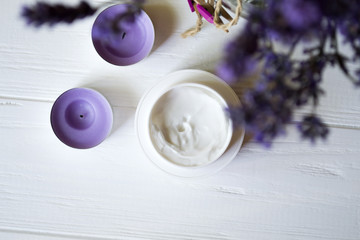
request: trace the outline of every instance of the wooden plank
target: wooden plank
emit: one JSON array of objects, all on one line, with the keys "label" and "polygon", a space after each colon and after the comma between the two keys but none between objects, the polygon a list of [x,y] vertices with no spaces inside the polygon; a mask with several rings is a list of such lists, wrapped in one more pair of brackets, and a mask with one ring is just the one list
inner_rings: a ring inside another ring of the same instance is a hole
[{"label": "wooden plank", "polygon": [[331,137],[327,143],[319,143],[315,148],[306,142],[300,142],[294,130],[287,136],[276,141],[272,149],[268,150],[251,142],[246,144],[232,163],[220,173],[210,177],[192,180],[171,177],[157,169],[142,153],[133,131],[134,109],[114,107],[117,122],[122,122],[107,140],[96,148],[82,151],[72,149],[60,143],[52,133],[48,120],[51,102],[16,101],[7,100],[1,107],[0,130],[1,139],[0,150],[3,154],[0,164],[0,233],[12,234],[35,232],[60,238],[81,239],[88,236],[95,239],[141,238],[152,239],[319,239],[357,239],[359,235],[360,182],[359,141],[359,131],[354,130],[333,128]]},{"label": "wooden plank", "polygon": [[[146,9],[154,22],[156,30],[156,41],[154,50],[148,58],[133,66],[119,67],[108,64],[98,57],[92,46],[90,32],[93,18],[68,26],[35,30],[25,27],[18,17],[22,0],[4,1],[0,17],[1,22],[6,22],[0,35],[0,239],[52,240],[75,239],[269,239],[315,239],[354,240],[360,238],[360,141],[360,115],[359,94],[335,69],[327,71],[324,86],[327,93],[320,105],[319,112],[331,127],[331,135],[326,143],[319,142],[316,146],[301,141],[294,128],[289,129],[288,135],[276,140],[271,149],[266,149],[248,140],[232,163],[216,175],[197,179],[183,179],[170,176],[155,167],[142,152],[134,132],[134,117],[136,105],[145,90],[154,84],[167,73],[186,68],[196,68],[213,72],[221,56],[223,45],[236,35],[244,21],[227,35],[209,25],[194,38],[181,39],[179,34],[195,24],[196,16],[189,11],[186,1],[153,0]],[[67,147],[58,140],[52,132],[49,120],[50,111],[54,100],[64,91],[74,87],[91,87],[103,93],[113,106],[115,125],[111,135],[100,145],[93,149],[78,150]],[[296,113],[297,120],[311,109],[304,109]],[[236,91],[243,92],[245,86],[240,86]]]},{"label": "wooden plank", "polygon": [[[54,101],[63,91],[75,87],[95,87],[109,97],[110,101],[117,106],[135,107],[142,94],[162,77],[170,72],[186,68],[194,68],[214,71],[221,57],[224,45],[232,38],[236,36],[244,21],[234,28],[230,34],[226,34],[208,25],[197,36],[183,39],[179,35],[188,26],[192,26],[194,19],[185,3],[177,3],[156,1],[147,8],[155,23],[157,41],[153,52],[143,61],[132,66],[124,67],[113,66],[100,58],[93,48],[90,36],[90,30],[93,19],[89,18],[70,27],[61,25],[50,30],[46,27],[35,31],[31,28],[26,28],[23,22],[15,17],[19,2],[13,1],[8,3],[8,8],[13,10],[5,13],[0,18],[4,21],[13,20],[11,25],[5,26],[7,34],[0,38],[0,70],[2,78],[0,82],[0,97],[9,98],[29,99],[45,101]],[[330,69],[325,74],[323,87],[326,92],[326,96],[322,98],[318,111],[327,123],[341,127],[354,128],[360,128],[360,94],[349,81],[344,78],[338,69]],[[296,119],[300,118],[305,113],[311,112],[311,108],[306,108],[297,112]],[[242,93],[248,85],[237,87],[236,91]],[[167,15],[167,24],[163,23]],[[167,14],[162,16],[159,12]],[[23,32],[20,36],[17,32]],[[61,41],[57,39],[66,39]]]}]

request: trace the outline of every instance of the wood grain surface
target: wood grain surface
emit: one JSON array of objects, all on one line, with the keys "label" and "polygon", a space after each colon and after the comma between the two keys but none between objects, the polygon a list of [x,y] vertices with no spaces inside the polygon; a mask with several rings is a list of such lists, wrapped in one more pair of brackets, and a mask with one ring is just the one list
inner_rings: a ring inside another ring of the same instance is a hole
[{"label": "wood grain surface", "polygon": [[[178,70],[192,68],[213,72],[222,55],[223,46],[235,36],[244,23],[244,19],[227,34],[206,23],[199,35],[185,39],[180,38],[180,34],[195,24],[196,16],[189,11],[186,0],[149,0],[145,9],[155,24],[156,38],[154,49],[148,57],[139,63],[126,67],[119,67],[108,64],[98,56],[92,45],[90,34],[94,16],[69,26],[63,25],[38,29],[27,27],[19,16],[22,4],[35,2],[30,0],[3,1],[0,11],[0,165],[0,240],[52,240],[77,239],[104,240],[127,239],[246,239],[258,239],[291,240],[296,239],[359,240],[360,234],[360,91],[341,75],[338,69],[330,69],[326,72],[323,87],[327,94],[321,100],[319,112],[330,126],[331,133],[327,142],[319,142],[314,146],[301,140],[296,130],[291,125],[287,135],[277,139],[270,150],[256,144],[248,137],[236,158],[222,171],[212,176],[194,179],[184,179],[171,176],[158,169],[146,158],[139,145],[134,130],[134,116],[137,104],[143,93],[168,73]],[[64,91],[76,87],[91,87],[105,95],[113,107],[115,124],[111,134],[100,146],[86,150],[78,150],[67,147],[56,138],[51,129],[49,115],[54,100]],[[297,119],[311,109],[302,109],[295,114]],[[246,85],[239,85],[234,89],[238,92],[244,91]],[[100,4],[106,1],[93,1],[92,4]],[[61,1],[74,4],[76,0]]]}]

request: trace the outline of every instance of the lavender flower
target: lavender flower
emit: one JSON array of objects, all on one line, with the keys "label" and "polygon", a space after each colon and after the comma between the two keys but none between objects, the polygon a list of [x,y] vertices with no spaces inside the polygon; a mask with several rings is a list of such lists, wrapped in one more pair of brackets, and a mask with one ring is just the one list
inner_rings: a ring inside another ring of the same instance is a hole
[{"label": "lavender flower", "polygon": [[316,57],[305,61],[301,61],[298,68],[296,72],[296,76],[292,80],[296,85],[297,87],[293,95],[296,106],[302,106],[306,104],[311,100],[314,105],[317,105],[320,95],[324,94],[324,91],[320,88],[320,83],[322,79],[322,75],[326,62],[320,58]]},{"label": "lavender flower", "polygon": [[318,3],[316,5],[316,1],[310,0],[268,0],[268,7],[265,11],[263,15],[266,21],[267,29],[268,34],[273,38],[283,41],[285,43],[291,43],[295,37],[296,38],[300,35],[311,35],[315,34],[317,29],[321,23],[321,14]]},{"label": "lavender flower", "polygon": [[321,120],[321,119],[314,115],[308,115],[310,116],[305,116],[302,121],[298,126],[303,138],[310,139],[312,143],[316,141],[316,139],[321,138],[325,139],[328,135],[329,131],[327,127]]},{"label": "lavender flower", "polygon": [[32,24],[36,26],[40,26],[44,24],[54,25],[61,22],[70,23],[77,19],[81,19],[94,14],[97,9],[92,7],[85,1],[81,1],[76,7],[71,7],[61,4],[56,4],[52,5],[44,2],[39,2],[32,6],[24,6],[21,14],[26,20],[28,24]]},{"label": "lavender flower", "polygon": [[332,20],[339,21],[341,21],[348,16],[353,15],[357,15],[358,14],[359,4],[358,0],[330,0],[332,1],[326,0],[316,0],[315,2],[318,4],[322,12],[323,16]]},{"label": "lavender flower", "polygon": [[[360,87],[360,66],[353,73],[347,65],[351,62],[360,65],[360,20],[359,16],[360,8],[360,0],[268,0],[266,8],[256,9],[250,13],[249,20],[241,33],[225,50],[225,56],[218,68],[218,74],[230,83],[238,82],[243,77],[252,73],[258,63],[263,63],[262,72],[254,88],[247,91],[242,99],[243,105],[239,107],[229,107],[228,112],[235,125],[245,125],[246,129],[252,133],[257,141],[268,146],[275,137],[286,132],[286,125],[292,121],[293,110],[311,103],[315,109],[324,92],[321,87],[324,69],[328,66],[338,66],[350,80]],[[301,120],[298,128],[303,137],[315,142],[317,138],[326,138],[329,131],[327,126],[314,113]],[[305,58],[300,60],[293,57],[294,48],[299,47],[299,42],[310,41],[317,44],[314,48],[302,45]],[[338,45],[338,36],[340,32],[345,39],[344,43],[349,45],[353,50],[353,56],[347,56],[340,52]],[[289,49],[287,53],[279,53],[273,47],[273,42],[278,40]]]},{"label": "lavender flower", "polygon": [[290,85],[282,79],[289,77],[292,72],[293,66],[292,64],[286,56],[272,53],[267,53],[266,56],[265,69],[256,85],[255,89],[246,93],[244,98],[243,105],[239,107],[230,107],[228,111],[236,127],[245,123],[246,130],[254,134],[255,139],[266,146],[270,146],[272,140],[284,132],[285,125],[291,120],[292,114],[292,110],[291,109],[294,104],[290,96],[292,96],[294,91]]},{"label": "lavender flower", "polygon": [[[242,35],[236,40],[238,41],[231,42],[226,46],[225,51],[227,55],[223,61],[219,66],[218,71],[225,81],[229,83],[233,83],[240,75],[244,77],[253,74],[255,70],[258,63],[256,53],[260,47],[258,42],[259,36],[258,32],[260,28],[261,28],[259,24],[253,24],[246,29],[247,34]],[[229,65],[234,67],[229,68]]]},{"label": "lavender flower", "polygon": [[279,1],[277,0],[273,5],[274,8],[278,8],[281,16],[289,27],[294,28],[298,30],[307,30],[312,27],[316,27],[319,23],[321,18],[321,12],[318,5],[316,1],[302,0],[287,0]]}]

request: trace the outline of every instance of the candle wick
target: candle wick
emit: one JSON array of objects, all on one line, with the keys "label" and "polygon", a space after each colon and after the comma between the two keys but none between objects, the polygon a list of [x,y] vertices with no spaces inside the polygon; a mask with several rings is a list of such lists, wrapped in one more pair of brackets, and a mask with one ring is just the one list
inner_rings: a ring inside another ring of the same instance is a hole
[{"label": "candle wick", "polygon": [[83,118],[85,116],[81,115],[80,114],[80,118]]},{"label": "candle wick", "polygon": [[126,35],[126,32],[124,32],[122,36],[122,39],[124,39]]}]

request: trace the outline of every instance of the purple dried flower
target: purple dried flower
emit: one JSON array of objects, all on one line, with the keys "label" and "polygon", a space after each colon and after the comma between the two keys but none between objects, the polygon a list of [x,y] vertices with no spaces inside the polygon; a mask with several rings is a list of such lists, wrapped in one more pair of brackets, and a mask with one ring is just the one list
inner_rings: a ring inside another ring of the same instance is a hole
[{"label": "purple dried flower", "polygon": [[279,40],[287,44],[292,42],[292,41],[300,36],[304,36],[303,40],[311,38],[314,35],[316,35],[320,25],[322,16],[317,1],[311,0],[267,0],[267,7],[263,14],[266,21],[266,29],[268,36],[274,39]]},{"label": "purple dried flower", "polygon": [[293,68],[292,64],[285,55],[277,54],[268,51],[265,55],[265,70],[263,72],[254,89],[251,90],[246,93],[243,100],[243,105],[239,107],[230,107],[228,111],[234,122],[234,126],[244,125],[247,131],[251,132],[256,140],[266,146],[270,146],[272,140],[280,134],[284,134],[285,130],[286,124],[290,122],[292,117],[292,108],[294,104],[291,97],[294,91],[290,85],[283,78],[289,78]]},{"label": "purple dried flower", "polygon": [[265,91],[261,92],[254,91],[247,93],[246,97],[247,101],[244,101],[242,106],[238,107],[231,107],[228,109],[229,115],[233,120],[235,127],[245,125],[246,130],[254,135],[255,139],[266,146],[270,146],[272,140],[280,134],[284,133],[285,124],[291,119],[291,112],[286,104],[280,104],[281,99]]},{"label": "purple dried flower", "polygon": [[[324,92],[321,87],[324,69],[328,66],[338,66],[349,79],[353,81],[356,86],[360,86],[360,67],[356,67],[356,71],[352,72],[348,66],[350,61],[360,65],[360,0],[266,0],[266,8],[256,9],[250,13],[247,24],[241,34],[224,49],[226,54],[218,69],[218,74],[228,82],[241,81],[242,77],[252,73],[257,63],[262,63],[262,73],[253,89],[249,89],[243,97],[242,106],[234,108],[230,107],[228,111],[235,124],[245,126],[247,130],[253,133],[256,140],[268,146],[274,138],[285,131],[286,124],[290,123],[294,110],[309,103],[316,107],[320,97]],[[304,118],[299,127],[304,137],[314,141],[318,138],[325,138],[328,134],[328,130],[325,124],[315,115],[311,115]],[[353,49],[353,56],[349,57],[340,52],[338,45],[338,35],[339,31],[344,37],[345,42]],[[304,58],[300,60],[293,57],[293,53],[300,43],[309,40],[316,44],[315,48],[302,45]],[[289,51],[280,53],[273,47],[276,40],[280,40],[284,49]]]},{"label": "purple dried flower", "polygon": [[43,2],[39,2],[32,6],[24,6],[21,14],[26,20],[28,24],[34,25],[38,27],[44,24],[54,25],[61,22],[70,23],[77,19],[81,19],[94,14],[97,9],[92,7],[85,1],[81,1],[76,7],[71,7],[61,4],[54,4],[54,5]]},{"label": "purple dried flower", "polygon": [[341,33],[344,37],[344,43],[346,43],[350,45],[354,52],[353,58],[351,58],[355,61],[360,60],[360,23],[359,25],[360,20],[359,16],[353,16],[343,20],[339,25],[339,28]]},{"label": "purple dried flower", "polygon": [[299,122],[298,128],[301,133],[303,138],[311,140],[313,143],[319,138],[325,139],[327,136],[329,132],[327,125],[323,123],[321,119],[315,115],[311,114],[312,115],[305,116],[301,122],[300,124]]},{"label": "purple dried flower", "polygon": [[219,66],[217,70],[217,74],[223,78],[226,82],[230,84],[236,81],[239,76],[247,76],[253,74],[255,70],[258,63],[256,54],[259,48],[259,34],[257,34],[257,29],[258,25],[252,24],[254,25],[249,25],[245,28],[243,33],[238,37],[236,41],[230,43],[226,46],[225,51],[228,55],[226,57]]},{"label": "purple dried flower", "polygon": [[285,20],[289,27],[297,29],[306,30],[313,26],[317,27],[321,18],[321,12],[318,5],[316,1],[302,0],[286,0],[280,1],[278,0],[273,3],[276,6],[272,6],[276,9],[277,7],[280,11],[280,13]]},{"label": "purple dried flower", "polygon": [[292,79],[297,86],[293,93],[294,100],[297,106],[302,106],[309,102],[309,100],[312,100],[314,105],[318,105],[318,100],[320,95],[324,94],[324,91],[320,87],[320,83],[322,79],[322,75],[326,62],[321,58],[313,58],[306,61],[302,61],[296,72],[296,76]]},{"label": "purple dried flower", "polygon": [[217,70],[217,74],[225,81],[229,84],[236,82],[236,81],[240,74],[241,74],[242,77],[248,76],[254,73],[255,70],[257,65],[257,61],[251,58],[245,59],[247,58],[242,58],[242,61],[238,61],[232,62],[232,60],[225,61],[219,65],[218,69]]},{"label": "purple dried flower", "polygon": [[354,14],[358,16],[359,4],[358,0],[330,0],[332,1],[326,0],[316,0],[316,1],[320,8],[324,16],[333,20],[340,21],[349,16]]}]

